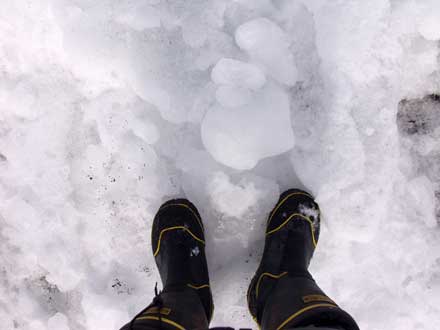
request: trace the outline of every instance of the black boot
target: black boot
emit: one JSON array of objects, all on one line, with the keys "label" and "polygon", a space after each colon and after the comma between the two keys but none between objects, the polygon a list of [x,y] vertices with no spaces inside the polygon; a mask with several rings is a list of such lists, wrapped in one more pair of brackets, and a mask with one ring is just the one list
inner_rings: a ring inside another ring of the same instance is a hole
[{"label": "black boot", "polygon": [[313,325],[318,326],[339,327],[346,330],[360,330],[349,314],[344,311],[318,287],[308,270],[308,267],[318,241],[320,228],[320,215],[319,207],[310,194],[300,190],[293,189],[283,193],[269,217],[267,225],[265,247],[262,260],[248,290],[248,302],[250,311],[256,321],[263,329],[278,330]]},{"label": "black boot", "polygon": [[213,304],[209,281],[208,269],[204,250],[205,246],[204,230],[200,215],[194,205],[185,199],[176,199],[167,202],[161,206],[154,219],[152,230],[152,247],[156,262],[162,281],[164,289],[159,294],[156,290],[156,296],[151,304],[134,318],[130,324],[126,325],[123,329],[134,329],[138,330],[151,329],[207,330],[213,311]]}]

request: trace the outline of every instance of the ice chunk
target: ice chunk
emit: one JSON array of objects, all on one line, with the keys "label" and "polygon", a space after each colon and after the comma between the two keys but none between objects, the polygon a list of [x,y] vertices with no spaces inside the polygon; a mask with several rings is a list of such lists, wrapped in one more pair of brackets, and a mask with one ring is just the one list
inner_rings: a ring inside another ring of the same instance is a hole
[{"label": "ice chunk", "polygon": [[261,47],[267,42],[271,45],[275,45],[286,50],[289,44],[288,39],[284,32],[277,24],[266,18],[258,18],[247,22],[238,27],[235,35],[237,44],[244,50],[252,52],[253,51],[261,51],[263,55],[267,51],[263,48],[271,48],[269,47]]},{"label": "ice chunk", "polygon": [[241,106],[248,104],[251,100],[252,96],[252,92],[250,90],[246,89],[228,86],[222,86],[217,89],[216,94],[216,99],[223,107],[233,108]]},{"label": "ice chunk", "polygon": [[270,20],[266,18],[258,18],[245,23],[238,27],[235,34],[235,39],[239,47],[244,50],[250,55],[251,59],[265,68],[267,74],[279,82],[290,86],[296,83],[298,75],[292,54],[289,51],[289,40],[286,34],[280,27]]},{"label": "ice chunk", "polygon": [[68,321],[65,315],[60,313],[56,313],[55,315],[48,320],[48,330],[70,330],[70,329],[67,323],[68,323]]},{"label": "ice chunk", "polygon": [[218,161],[233,168],[241,170],[252,169],[261,159],[277,155],[290,150],[294,145],[294,137],[291,125],[288,96],[281,88],[273,84],[269,84],[260,93],[256,94],[252,101],[247,105],[231,109],[217,105],[209,110],[202,123],[201,131],[203,143],[210,154]]},{"label": "ice chunk", "polygon": [[257,90],[264,86],[266,82],[266,78],[263,72],[255,65],[228,58],[222,58],[214,67],[211,74],[212,79],[215,83],[219,84],[252,89]]}]

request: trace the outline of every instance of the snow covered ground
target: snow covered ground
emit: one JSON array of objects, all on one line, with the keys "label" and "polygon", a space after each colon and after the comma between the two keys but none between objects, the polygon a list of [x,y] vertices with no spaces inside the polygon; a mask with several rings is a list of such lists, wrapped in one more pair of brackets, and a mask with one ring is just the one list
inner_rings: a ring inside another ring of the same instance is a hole
[{"label": "snow covered ground", "polygon": [[149,246],[152,218],[160,203],[173,196],[185,195],[197,205],[204,219],[208,241],[207,250],[216,309],[212,325],[255,326],[247,313],[245,293],[262,251],[264,223],[280,192],[295,185],[314,192],[324,214],[321,238],[311,269],[322,288],[357,319],[362,329],[432,330],[440,327],[440,100],[431,94],[440,93],[440,4],[439,0],[137,0],[1,0],[0,9],[0,329],[100,330],[117,329],[152,300],[154,283],[159,280]]}]

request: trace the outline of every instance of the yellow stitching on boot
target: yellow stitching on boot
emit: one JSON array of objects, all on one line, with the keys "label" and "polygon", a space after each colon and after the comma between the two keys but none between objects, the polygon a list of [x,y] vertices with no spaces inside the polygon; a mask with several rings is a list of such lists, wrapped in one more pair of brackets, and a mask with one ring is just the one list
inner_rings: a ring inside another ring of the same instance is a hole
[{"label": "yellow stitching on boot", "polygon": [[256,298],[258,298],[259,290],[260,283],[264,276],[266,276],[270,277],[274,279],[278,279],[288,274],[288,272],[284,272],[278,275],[276,275],[269,273],[265,273],[261,274],[258,281],[257,280],[256,289]]},{"label": "yellow stitching on boot", "polygon": [[164,206],[163,206],[158,210],[160,211],[167,208],[171,206],[180,206],[186,208],[194,215],[200,226],[203,231],[204,229],[203,224],[200,218],[197,214],[192,208],[185,204],[181,203],[175,203],[171,204],[168,204]]},{"label": "yellow stitching on boot", "polygon": [[175,230],[179,230],[179,229],[184,231],[191,235],[193,238],[203,244],[206,242],[199,238],[195,235],[187,228],[183,226],[174,226],[176,227],[171,227],[164,229],[160,232],[158,243],[156,250],[153,255],[156,257],[160,250],[162,236],[165,232]]},{"label": "yellow stitching on boot", "polygon": [[154,314],[158,314],[160,311],[160,314],[164,315],[168,315],[170,314],[172,310],[169,308],[163,307],[161,308],[157,307],[153,307],[149,309],[143,314],[141,315]]},{"label": "yellow stitching on boot", "polygon": [[[185,328],[179,324],[173,321],[162,317],[161,320],[166,323],[171,325],[179,329],[180,330],[185,330]],[[135,320],[154,320],[159,321],[159,317],[153,316],[143,316],[145,317],[140,317]]]},{"label": "yellow stitching on boot", "polygon": [[313,198],[310,194],[301,192],[295,192],[286,196],[283,200],[278,203],[272,212],[269,219],[267,223],[267,225],[268,227],[274,215],[279,208],[291,197],[297,195],[303,195],[313,199]]},{"label": "yellow stitching on boot", "polygon": [[209,288],[210,286],[207,284],[199,286],[196,286],[191,284],[187,284],[187,286],[193,289],[197,290],[205,288]]},{"label": "yellow stitching on boot", "polygon": [[337,306],[330,304],[317,304],[315,305],[309,306],[302,309],[298,311],[293,314],[282,323],[276,330],[280,330],[287,324],[298,316],[307,311],[315,308],[322,307],[328,307],[337,308]]},{"label": "yellow stitching on boot", "polygon": [[310,218],[303,215],[304,214],[297,213],[293,213],[295,214],[290,215],[280,226],[266,233],[267,236],[272,234],[276,232],[286,225],[294,216],[297,216],[304,220],[308,221],[309,222],[311,231],[313,244],[316,249],[317,243],[315,238],[315,234],[313,226],[313,222]]},{"label": "yellow stitching on boot", "polygon": [[314,294],[316,295],[311,295],[303,296],[302,299],[304,303],[308,303],[312,302],[323,301],[335,304],[336,306],[336,304],[333,300],[326,296],[322,295],[318,295]]}]

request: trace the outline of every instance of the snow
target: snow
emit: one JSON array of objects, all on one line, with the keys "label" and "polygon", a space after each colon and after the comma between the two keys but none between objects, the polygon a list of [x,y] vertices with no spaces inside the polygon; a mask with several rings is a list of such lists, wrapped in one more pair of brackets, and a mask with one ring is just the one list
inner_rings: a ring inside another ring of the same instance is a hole
[{"label": "snow", "polygon": [[438,19],[440,16],[440,5],[437,1],[433,0],[428,0],[423,3],[420,10],[421,16],[420,14],[418,29],[419,33],[427,40],[436,41],[440,40],[440,20]]},{"label": "snow", "polygon": [[212,179],[208,181],[207,192],[209,195],[213,209],[225,216],[237,219],[245,217],[248,214],[252,213],[253,209],[258,208],[258,205],[263,204],[269,192],[274,196],[275,196],[279,193],[278,186],[271,181],[258,177],[243,177],[235,185],[229,176],[223,172],[217,172],[213,174]]},{"label": "snow", "polygon": [[431,228],[436,228],[437,224],[435,213],[435,191],[434,186],[430,180],[425,176],[415,178],[408,183],[408,192],[413,198],[413,205],[412,205],[414,212],[419,213],[416,218],[421,219],[425,224],[427,226]]},{"label": "snow", "polygon": [[320,241],[310,269],[320,286],[356,319],[362,329],[431,329],[440,327],[440,100],[434,95],[440,91],[439,54],[440,8],[437,0],[374,0],[370,1],[286,0],[172,0],[91,1],[87,0],[3,0],[0,5],[0,315],[1,329],[118,329],[152,300],[154,284],[159,280],[150,248],[150,227],[158,206],[172,196],[186,196],[196,204],[205,222],[210,273],[216,308],[212,325],[256,328],[246,309],[245,291],[261,257],[266,218],[282,190],[293,187],[306,188],[315,195],[323,215]]}]

